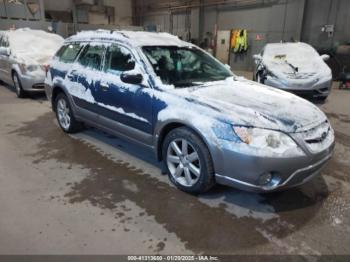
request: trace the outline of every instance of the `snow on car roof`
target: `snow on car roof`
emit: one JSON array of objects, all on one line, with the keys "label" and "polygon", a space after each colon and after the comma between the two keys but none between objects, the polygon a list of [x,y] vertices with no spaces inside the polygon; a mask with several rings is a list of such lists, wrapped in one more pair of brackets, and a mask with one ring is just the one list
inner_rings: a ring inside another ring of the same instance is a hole
[{"label": "snow on car roof", "polygon": [[176,36],[172,35],[168,33],[162,33],[139,31],[125,31],[103,30],[96,30],[94,31],[83,31],[67,39],[68,42],[77,41],[88,41],[101,39],[108,40],[115,40],[124,42],[136,47],[137,46],[189,46],[193,45],[187,42],[183,41]]}]

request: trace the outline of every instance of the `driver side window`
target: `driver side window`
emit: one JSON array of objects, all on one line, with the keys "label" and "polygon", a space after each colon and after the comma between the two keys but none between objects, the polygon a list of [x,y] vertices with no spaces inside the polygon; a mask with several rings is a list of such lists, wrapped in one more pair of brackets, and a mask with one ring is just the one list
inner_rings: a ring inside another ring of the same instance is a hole
[{"label": "driver side window", "polygon": [[130,51],[124,47],[114,44],[109,47],[108,47],[105,59],[105,64],[104,68],[105,72],[110,73],[117,75],[119,75],[124,72],[127,71],[133,70],[135,67],[135,61]]}]

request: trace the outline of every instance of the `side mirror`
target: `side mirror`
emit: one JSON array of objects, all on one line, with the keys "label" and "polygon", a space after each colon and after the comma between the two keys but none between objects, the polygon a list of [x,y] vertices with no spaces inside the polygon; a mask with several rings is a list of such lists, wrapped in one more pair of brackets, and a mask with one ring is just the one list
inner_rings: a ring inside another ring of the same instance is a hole
[{"label": "side mirror", "polygon": [[142,84],[143,80],[143,78],[142,74],[136,73],[136,74],[126,72],[122,73],[120,77],[122,82],[130,84],[138,85]]},{"label": "side mirror", "polygon": [[322,56],[321,54],[321,59],[325,61],[328,61],[330,58],[331,57],[327,54],[323,54]]},{"label": "side mirror", "polygon": [[10,54],[10,49],[6,47],[0,47],[0,55],[2,55],[9,56]]},{"label": "side mirror", "polygon": [[226,69],[231,70],[231,66],[228,64],[226,64],[224,65]]},{"label": "side mirror", "polygon": [[253,54],[253,59],[256,61],[261,61],[262,60],[262,56],[259,54],[255,54],[254,56]]}]

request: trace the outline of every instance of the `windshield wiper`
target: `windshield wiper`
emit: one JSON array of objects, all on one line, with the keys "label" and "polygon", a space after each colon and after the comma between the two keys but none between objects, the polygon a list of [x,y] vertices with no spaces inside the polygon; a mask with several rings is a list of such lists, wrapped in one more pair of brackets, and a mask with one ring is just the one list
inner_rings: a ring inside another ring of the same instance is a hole
[{"label": "windshield wiper", "polygon": [[200,85],[192,82],[188,82],[180,83],[182,82],[177,82],[173,84],[175,85],[174,86],[177,88],[181,88],[192,87]]},{"label": "windshield wiper", "polygon": [[295,73],[298,72],[298,67],[295,66],[290,63],[286,60],[284,61],[293,69]]}]

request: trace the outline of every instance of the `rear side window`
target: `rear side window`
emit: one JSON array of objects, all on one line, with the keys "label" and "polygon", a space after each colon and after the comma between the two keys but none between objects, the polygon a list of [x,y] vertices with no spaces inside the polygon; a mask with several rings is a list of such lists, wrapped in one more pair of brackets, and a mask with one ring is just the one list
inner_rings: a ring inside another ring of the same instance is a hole
[{"label": "rear side window", "polygon": [[84,66],[93,69],[100,70],[104,53],[105,49],[104,46],[100,45],[88,45],[83,51],[78,60],[79,63]]},{"label": "rear side window", "polygon": [[106,54],[105,65],[105,71],[111,73],[119,75],[122,72],[132,70],[135,68],[135,61],[130,51],[124,47],[113,44],[114,45],[109,46]]},{"label": "rear side window", "polygon": [[82,45],[78,44],[71,44],[63,46],[62,46],[60,50],[57,52],[56,56],[59,57],[59,60],[65,63],[73,63],[76,58],[79,52],[82,47]]}]

